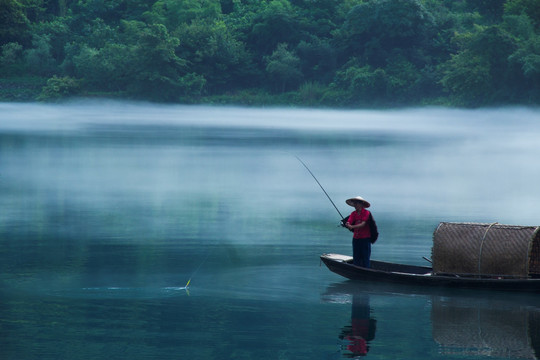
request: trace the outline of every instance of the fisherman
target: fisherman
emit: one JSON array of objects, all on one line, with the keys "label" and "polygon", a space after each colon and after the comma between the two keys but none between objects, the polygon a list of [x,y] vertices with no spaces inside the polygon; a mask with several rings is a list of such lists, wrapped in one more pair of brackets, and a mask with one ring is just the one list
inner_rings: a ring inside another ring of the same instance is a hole
[{"label": "fisherman", "polygon": [[370,207],[370,203],[361,197],[357,196],[346,200],[346,203],[350,206],[354,207],[356,209],[349,216],[345,225],[349,230],[353,231],[353,238],[352,242],[353,252],[353,264],[359,266],[367,268],[370,268],[371,244],[371,233],[368,221],[371,213],[366,209]]}]

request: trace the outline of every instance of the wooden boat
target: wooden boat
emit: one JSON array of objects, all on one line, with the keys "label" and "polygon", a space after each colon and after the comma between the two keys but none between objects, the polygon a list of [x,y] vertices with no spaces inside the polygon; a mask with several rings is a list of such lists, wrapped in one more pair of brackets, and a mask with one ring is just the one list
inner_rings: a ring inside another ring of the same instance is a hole
[{"label": "wooden boat", "polygon": [[454,287],[540,292],[540,227],[476,223],[451,223],[441,222],[433,233],[432,267],[407,265],[372,260],[370,269],[352,265],[352,257],[338,254],[322,254],[321,259],[331,271],[350,279],[359,279],[408,284],[447,287]]},{"label": "wooden boat", "polygon": [[352,257],[338,254],[324,254],[320,256],[321,261],[333,272],[349,279],[358,280],[367,280],[381,282],[398,283],[412,285],[419,285],[437,287],[447,287],[517,291],[524,291],[540,293],[540,278],[533,278],[529,277],[525,278],[513,276],[492,276],[472,274],[456,274],[434,273],[432,267],[401,264],[372,260],[370,269],[352,265]]}]

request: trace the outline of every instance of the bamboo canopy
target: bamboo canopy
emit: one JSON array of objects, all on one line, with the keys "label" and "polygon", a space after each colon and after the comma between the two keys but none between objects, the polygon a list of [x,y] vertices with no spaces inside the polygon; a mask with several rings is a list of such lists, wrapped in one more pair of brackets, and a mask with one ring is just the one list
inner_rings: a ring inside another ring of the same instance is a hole
[{"label": "bamboo canopy", "polygon": [[523,278],[540,276],[540,228],[532,226],[515,226],[511,225],[475,223],[457,223],[441,222],[433,234],[432,260],[434,273],[447,273],[464,275],[518,277]]}]

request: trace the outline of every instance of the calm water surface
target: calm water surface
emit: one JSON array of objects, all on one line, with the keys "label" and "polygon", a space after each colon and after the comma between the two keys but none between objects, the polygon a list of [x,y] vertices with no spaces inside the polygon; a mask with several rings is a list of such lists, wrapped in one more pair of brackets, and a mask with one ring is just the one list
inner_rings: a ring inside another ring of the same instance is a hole
[{"label": "calm water surface", "polygon": [[370,201],[382,235],[373,250],[374,259],[424,265],[423,256],[430,257],[432,232],[440,221],[494,222],[525,225],[540,225],[537,203],[540,198],[540,110],[523,108],[479,110],[411,109],[396,111],[352,111],[174,106],[108,102],[83,102],[64,105],[0,104],[0,359],[342,359],[363,356],[379,359],[532,359],[540,357],[540,303],[538,295],[432,290],[349,282],[320,266],[318,255],[324,252],[351,253],[350,232],[338,227],[339,215],[295,156],[302,157],[345,215],[352,210],[343,200],[359,194]]}]

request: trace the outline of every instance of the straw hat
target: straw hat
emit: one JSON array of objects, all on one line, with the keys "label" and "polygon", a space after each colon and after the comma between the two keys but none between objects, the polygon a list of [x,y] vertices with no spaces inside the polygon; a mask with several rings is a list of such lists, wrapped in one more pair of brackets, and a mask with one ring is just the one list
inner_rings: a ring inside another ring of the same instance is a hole
[{"label": "straw hat", "polygon": [[364,206],[364,208],[368,208],[370,207],[370,203],[366,200],[359,196],[352,198],[346,200],[346,203],[350,206],[354,207],[354,203],[357,202],[362,202]]}]

